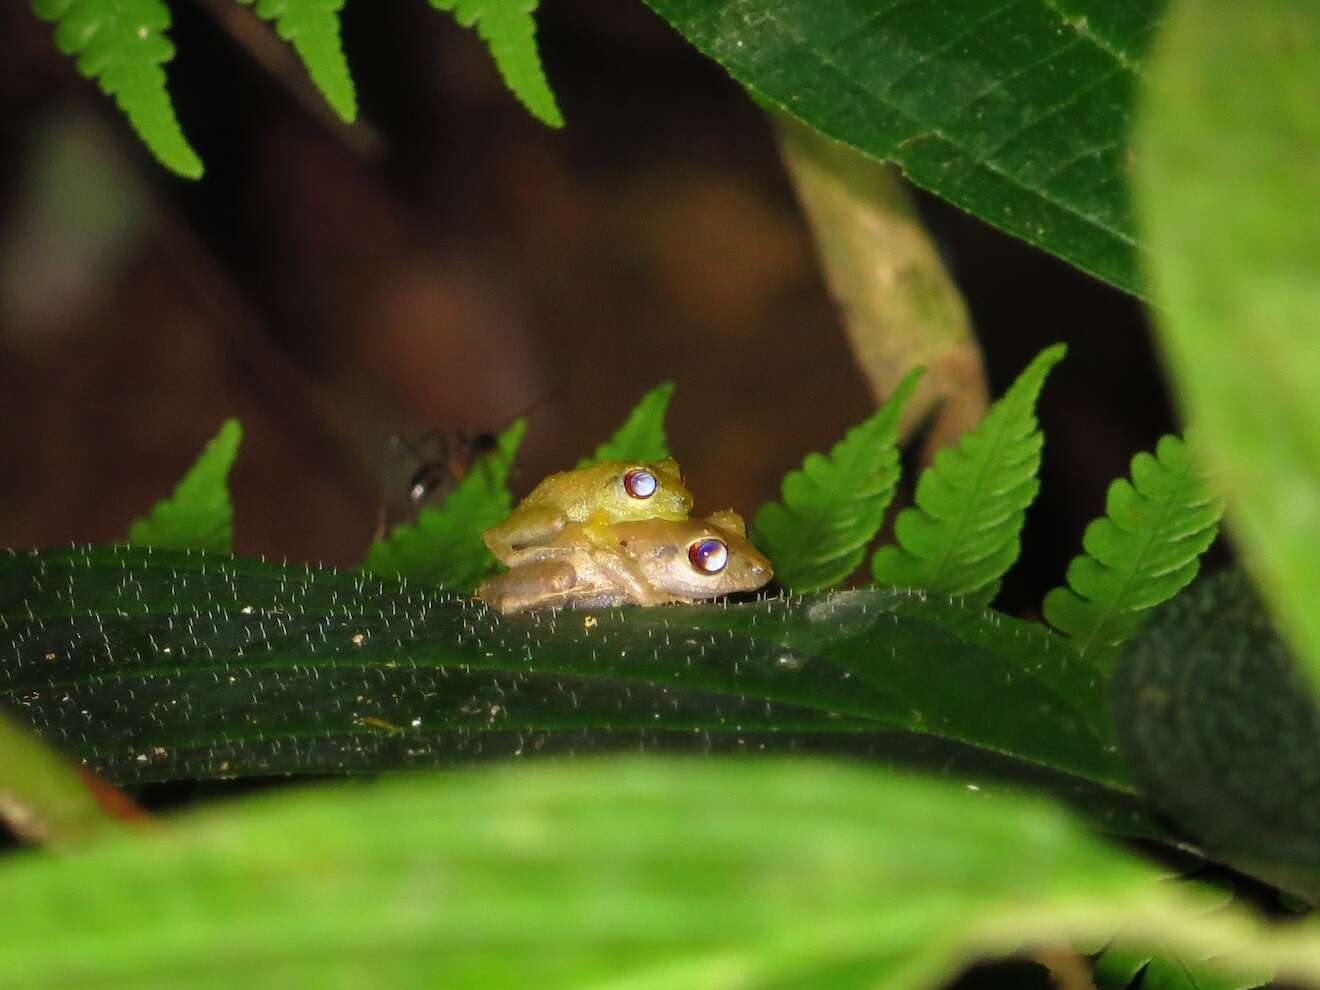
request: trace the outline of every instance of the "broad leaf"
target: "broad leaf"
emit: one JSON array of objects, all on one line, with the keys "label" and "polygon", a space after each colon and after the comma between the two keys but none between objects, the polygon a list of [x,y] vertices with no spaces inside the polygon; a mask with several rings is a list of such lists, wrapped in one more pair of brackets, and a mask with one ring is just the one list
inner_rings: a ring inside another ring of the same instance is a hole
[{"label": "broad leaf", "polygon": [[536,27],[533,15],[540,0],[430,0],[431,5],[439,10],[452,12],[461,25],[469,28],[475,26],[479,36],[485,42],[506,85],[531,113],[544,123],[553,127],[562,127],[563,119],[544,72],[535,39]]},{"label": "broad leaf", "polygon": [[785,475],[781,490],[783,502],[768,503],[759,510],[753,523],[753,540],[774,562],[777,582],[783,587],[802,592],[818,591],[840,583],[856,570],[879,529],[900,477],[897,442],[901,414],[923,370],[917,369],[904,378],[881,408],[851,431],[825,456],[813,452],[804,459],[802,468]]},{"label": "broad leaf", "polygon": [[168,95],[163,65],[174,56],[174,47],[163,34],[170,24],[169,10],[163,0],[32,0],[33,11],[41,18],[56,22],[55,43],[65,55],[77,55],[77,69],[83,76],[96,79],[105,95],[113,97],[143,141],[164,165],[187,178],[199,178],[203,172],[203,165],[183,134]]},{"label": "broad leaf", "polygon": [[508,516],[513,506],[506,481],[527,424],[519,418],[498,436],[495,449],[477,460],[439,506],[423,505],[415,523],[396,525],[386,538],[372,542],[365,565],[367,570],[380,575],[401,575],[429,585],[469,591],[494,568],[496,562],[482,540],[482,533]]},{"label": "broad leaf", "polygon": [[998,799],[951,785],[817,763],[633,760],[552,766],[444,777],[408,777],[350,789],[328,786],[228,805],[188,816],[158,835],[110,843],[75,856],[14,861],[2,872],[8,916],[0,934],[7,979],[18,985],[320,987],[341,986],[750,988],[801,986],[938,987],[978,957],[1016,952],[1022,944],[1116,936],[1121,944],[1216,955],[1229,972],[1264,966],[1297,980],[1320,981],[1320,930],[1313,921],[1273,930],[1241,909],[1204,920],[1195,891],[1160,882],[1160,872],[1098,839],[1049,804]]},{"label": "broad leaf", "polygon": [[1082,540],[1086,553],[1073,559],[1067,571],[1068,588],[1054,588],[1043,601],[1044,617],[1057,629],[1071,636],[1081,654],[1104,657],[1134,634],[1153,606],[1169,600],[1197,576],[1200,555],[1215,541],[1222,509],[1222,501],[1213,495],[1186,446],[1174,436],[1165,436],[1159,441],[1155,456],[1141,452],[1131,462],[1132,482],[1120,478],[1110,485],[1106,501],[1106,516],[1090,523]]},{"label": "broad leaf", "polygon": [[341,39],[340,11],[346,0],[239,0],[248,5],[255,5],[255,12],[265,20],[273,21],[280,37],[291,44],[306,67],[312,80],[338,115],[347,122],[355,121],[357,113],[356,93],[346,60]]},{"label": "broad leaf", "polygon": [[1140,832],[1105,722],[1100,683],[1064,642],[1043,628],[932,596],[878,589],[732,605],[500,615],[467,598],[361,573],[283,566],[219,556],[97,547],[0,556],[0,700],[6,700],[51,741],[120,782],[295,772],[375,770],[448,765],[468,757],[626,749],[829,751],[886,759],[899,748],[936,767],[972,758],[1082,800],[1093,791],[1114,829]]},{"label": "broad leaf", "polygon": [[583,467],[603,460],[634,460],[644,462],[657,461],[670,456],[665,430],[665,416],[675,388],[673,382],[664,382],[649,390],[635,405],[625,420],[609,439],[598,446],[592,455],[579,461],[576,467]]},{"label": "broad leaf", "polygon": [[1123,750],[1142,780],[1149,796],[1213,854],[1262,874],[1314,900],[1320,892],[1320,712],[1258,598],[1240,571],[1227,571],[1205,578],[1161,608],[1126,650],[1113,682],[1114,711]]},{"label": "broad leaf", "polygon": [[239,420],[231,419],[226,421],[179,483],[171,497],[158,502],[149,515],[135,520],[129,529],[129,541],[135,545],[166,549],[190,549],[228,552],[233,546],[233,511],[228,488],[228,476],[241,441],[242,431]]},{"label": "broad leaf", "polygon": [[1130,213],[1125,183],[1130,153],[1127,139],[1136,89],[1151,29],[1162,13],[1164,2],[1114,4],[1105,0],[1073,0],[1007,4],[993,0],[956,0],[939,3],[838,0],[645,0],[654,9],[761,99],[874,158],[896,162],[910,179],[985,220],[1130,292],[1140,292],[1139,245]]},{"label": "broad leaf", "polygon": [[1316,688],[1320,688],[1320,516],[1320,349],[1320,131],[1320,5],[1279,0],[1243,4],[1228,0],[1175,2],[1152,74],[1135,167],[1140,206],[1154,251],[1151,273],[1161,337],[1188,417],[1198,422],[1209,465],[1223,481],[1236,545],[1280,618]]},{"label": "broad leaf", "polygon": [[1020,375],[1004,396],[992,405],[981,423],[960,440],[957,447],[942,449],[920,477],[915,494],[916,505],[900,513],[895,524],[896,545],[882,546],[873,557],[873,575],[879,583],[929,590],[964,597],[973,603],[988,604],[997,595],[1001,577],[1017,558],[1025,511],[1039,491],[1038,473],[1043,442],[1034,413],[1036,401],[1049,371],[1064,355],[1067,349],[1061,344],[1045,349]]}]

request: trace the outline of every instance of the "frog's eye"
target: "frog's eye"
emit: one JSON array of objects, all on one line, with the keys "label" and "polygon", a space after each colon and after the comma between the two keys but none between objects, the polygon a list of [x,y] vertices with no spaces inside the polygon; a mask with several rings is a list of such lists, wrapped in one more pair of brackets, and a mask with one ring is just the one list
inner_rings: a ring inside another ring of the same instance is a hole
[{"label": "frog's eye", "polygon": [[716,574],[724,569],[728,561],[728,551],[727,546],[723,541],[713,538],[708,538],[697,541],[690,546],[688,554],[691,564],[696,570],[708,574]]},{"label": "frog's eye", "polygon": [[641,468],[629,470],[623,477],[624,486],[629,495],[638,499],[647,499],[655,493],[658,485],[656,478],[650,471]]}]

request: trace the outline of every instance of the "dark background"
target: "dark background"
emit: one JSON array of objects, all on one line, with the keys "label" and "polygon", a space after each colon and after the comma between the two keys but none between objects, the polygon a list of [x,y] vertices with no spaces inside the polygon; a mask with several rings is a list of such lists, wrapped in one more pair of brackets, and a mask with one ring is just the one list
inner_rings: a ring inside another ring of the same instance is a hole
[{"label": "dark background", "polygon": [[[494,431],[526,411],[531,425],[513,480],[516,494],[594,448],[647,387],[670,377],[679,385],[670,416],[670,441],[704,512],[731,505],[749,516],[807,451],[827,447],[873,406],[841,331],[765,118],[730,79],[636,0],[546,0],[539,16],[542,55],[568,125],[555,132],[536,122],[503,87],[480,40],[417,0],[349,3],[344,38],[362,106],[361,124],[339,125],[273,34],[232,1],[172,2],[177,55],[167,73],[184,128],[209,170],[199,184],[176,179],[153,162],[113,107],[54,50],[49,29],[16,3],[0,11],[0,546],[112,540],[169,490],[225,416],[240,416],[247,434],[233,477],[238,551],[344,564],[360,561],[385,503],[395,507],[411,462],[389,437]],[[1078,548],[1084,523],[1102,510],[1106,484],[1171,426],[1167,398],[1138,302],[924,194],[919,203],[968,300],[997,394],[1042,346],[1063,339],[1071,353],[1047,384],[1040,411],[1047,439],[1041,498],[1028,515],[1023,560],[1007,580],[1001,606],[1030,614]]]}]

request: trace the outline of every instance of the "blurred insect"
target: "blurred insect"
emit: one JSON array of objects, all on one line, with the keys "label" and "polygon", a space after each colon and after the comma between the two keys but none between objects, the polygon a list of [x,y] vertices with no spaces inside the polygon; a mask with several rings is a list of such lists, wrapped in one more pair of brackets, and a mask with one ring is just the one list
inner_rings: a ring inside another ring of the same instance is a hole
[{"label": "blurred insect", "polygon": [[496,449],[498,438],[494,432],[475,433],[430,431],[412,445],[402,437],[394,437],[392,441],[402,446],[414,457],[418,465],[407,480],[406,495],[413,508],[447,494],[458,482],[462,481],[481,458]]}]

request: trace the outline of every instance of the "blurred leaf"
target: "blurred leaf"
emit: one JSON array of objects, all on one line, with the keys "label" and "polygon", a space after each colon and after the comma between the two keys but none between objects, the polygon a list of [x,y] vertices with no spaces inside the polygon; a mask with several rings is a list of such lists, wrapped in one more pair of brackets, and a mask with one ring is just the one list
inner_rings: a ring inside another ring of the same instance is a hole
[{"label": "blurred leaf", "polygon": [[319,987],[334,986],[757,988],[816,985],[820,974],[852,973],[854,987],[938,987],[977,958],[1014,952],[1025,942],[1097,937],[1197,954],[1213,950],[1235,968],[1279,965],[1296,978],[1320,979],[1320,932],[1312,921],[1272,930],[1246,911],[1232,909],[1205,920],[1195,890],[1161,882],[1161,872],[1093,836],[1055,806],[981,796],[958,786],[822,763],[651,760],[554,765],[444,777],[413,776],[357,787],[325,786],[235,803],[187,816],[149,842],[120,840],[67,858],[12,861],[2,873],[9,916],[0,933],[7,978],[18,985]]},{"label": "blurred leaf", "polygon": [[781,486],[782,503],[770,502],[759,509],[753,524],[753,541],[773,560],[778,584],[799,592],[818,591],[840,583],[856,570],[882,523],[901,473],[896,445],[900,416],[924,369],[911,370],[877,412],[848,432],[826,457],[814,452],[806,456],[801,469],[788,472]]},{"label": "blurred leaf", "polygon": [[829,751],[883,757],[892,736],[969,746],[1061,791],[1108,789],[1101,803],[1126,832],[1127,782],[1114,753],[1100,683],[1063,641],[1043,628],[932,596],[880,589],[733,605],[500,615],[467,598],[357,572],[279,566],[241,558],[93,547],[0,556],[0,695],[49,740],[120,782],[295,772],[376,770],[448,765],[469,757],[621,749]]},{"label": "blurred leaf", "polygon": [[241,441],[242,431],[239,420],[229,419],[224,422],[216,436],[210,441],[175,489],[172,496],[157,503],[149,516],[136,519],[130,527],[128,539],[134,545],[166,549],[191,549],[229,552],[233,542],[233,512],[228,490],[228,476]]},{"label": "blurred leaf", "polygon": [[753,95],[873,158],[896,162],[911,180],[986,221],[1128,291],[1140,292],[1139,245],[1129,208],[1126,181],[1130,153],[1127,140],[1135,92],[1151,31],[1163,12],[1164,1],[1114,3],[1109,0],[1058,0],[1028,4],[967,0],[939,3],[859,3],[854,0],[645,0],[656,11],[752,91]]},{"label": "blurred leaf", "polygon": [[1215,541],[1223,502],[1211,494],[1187,447],[1175,436],[1163,436],[1154,455],[1139,452],[1131,462],[1132,482],[1122,478],[1111,483],[1106,501],[1106,516],[1091,522],[1084,535],[1085,554],[1074,558],[1067,571],[1068,588],[1054,588],[1044,599],[1043,610],[1046,621],[1069,636],[1083,655],[1106,656],[1135,633],[1151,608],[1171,598],[1197,576],[1200,555]]},{"label": "blurred leaf", "polygon": [[482,532],[506,518],[512,509],[512,498],[507,487],[507,477],[526,428],[525,419],[518,419],[498,436],[494,450],[478,459],[439,506],[423,505],[415,523],[395,526],[386,538],[372,542],[364,567],[373,573],[390,576],[400,575],[423,583],[458,590],[470,590],[495,567],[495,561],[482,540]]},{"label": "blurred leaf", "polygon": [[279,36],[293,46],[316,86],[342,120],[352,123],[357,117],[357,103],[355,90],[342,45],[340,12],[346,0],[240,0],[243,4],[254,5],[258,16],[274,23]]},{"label": "blurred leaf", "polygon": [[610,438],[598,446],[594,454],[579,461],[576,467],[580,468],[598,462],[608,460],[633,460],[643,462],[658,461],[670,456],[665,430],[665,416],[675,388],[673,382],[664,382],[649,390],[635,405],[625,420]]},{"label": "blurred leaf", "polygon": [[1114,713],[1123,752],[1143,782],[1147,795],[1212,854],[1316,900],[1320,890],[1320,712],[1253,589],[1240,571],[1230,570],[1203,579],[1159,609],[1127,648],[1117,670],[1113,686]]},{"label": "blurred leaf", "polygon": [[163,0],[32,0],[32,8],[37,16],[56,23],[55,44],[65,55],[77,55],[77,69],[84,77],[96,79],[105,95],[112,96],[146,145],[165,166],[185,177],[199,179],[203,172],[202,162],[184,137],[167,91],[163,65],[174,56],[174,47],[163,34],[170,24],[169,11]]},{"label": "blurred leaf", "polygon": [[434,8],[452,13],[462,26],[470,28],[475,24],[478,34],[486,44],[506,85],[533,115],[550,127],[563,127],[563,119],[544,72],[535,38],[536,26],[533,16],[540,0],[429,0]]},{"label": "blurred leaf", "polygon": [[943,448],[920,477],[915,494],[916,506],[902,510],[894,525],[897,544],[880,547],[873,559],[873,577],[882,584],[929,590],[967,598],[972,603],[987,605],[998,592],[1000,579],[1020,553],[1019,535],[1029,506],[1039,490],[1038,472],[1043,441],[1035,416],[1036,401],[1049,370],[1066,354],[1066,347],[1062,343],[1043,350],[1020,375],[1004,396],[992,405],[979,425],[961,438],[957,447]]},{"label": "blurred leaf", "polygon": [[1162,340],[1188,417],[1198,422],[1209,467],[1223,480],[1236,545],[1291,639],[1315,689],[1320,687],[1320,482],[1320,185],[1320,5],[1284,0],[1244,4],[1226,0],[1182,0],[1173,4],[1154,64],[1135,163],[1136,189],[1152,247],[1151,273]]}]

